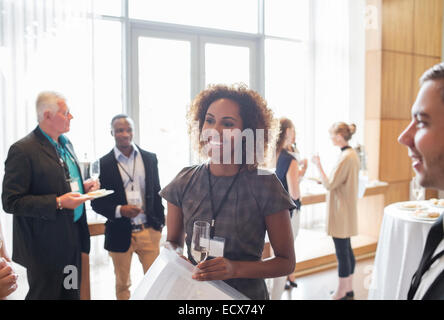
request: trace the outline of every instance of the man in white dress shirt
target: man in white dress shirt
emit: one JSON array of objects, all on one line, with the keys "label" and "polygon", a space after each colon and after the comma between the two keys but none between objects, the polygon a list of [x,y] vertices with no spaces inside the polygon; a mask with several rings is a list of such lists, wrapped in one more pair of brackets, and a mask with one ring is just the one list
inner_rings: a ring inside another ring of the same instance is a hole
[{"label": "man in white dress shirt", "polygon": [[100,180],[102,188],[114,190],[114,194],[92,201],[92,209],[107,218],[105,233],[105,248],[112,258],[116,276],[116,295],[118,300],[126,300],[130,298],[130,293],[129,289],[131,285],[130,272],[131,262],[133,253],[137,253],[145,274],[159,253],[159,243],[161,236],[161,231],[165,223],[164,210],[159,193],[160,189],[157,159],[155,154],[144,150],[137,146],[133,142],[134,123],[127,115],[117,115],[111,121],[111,133],[115,139],[115,147],[106,155],[100,159]]},{"label": "man in white dress shirt", "polygon": [[[413,167],[419,179],[420,184],[424,187],[444,190],[444,63],[440,63],[426,71],[420,79],[421,87],[416,100],[412,108],[412,121],[397,140],[407,146]],[[430,230],[419,267],[413,278],[407,299],[424,300],[444,300],[444,230],[443,213],[435,223]]]}]

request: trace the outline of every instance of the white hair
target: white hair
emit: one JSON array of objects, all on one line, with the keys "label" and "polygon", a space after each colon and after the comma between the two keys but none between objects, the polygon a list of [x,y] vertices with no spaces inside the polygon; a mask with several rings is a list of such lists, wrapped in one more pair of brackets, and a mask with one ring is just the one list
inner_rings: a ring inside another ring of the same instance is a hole
[{"label": "white hair", "polygon": [[66,100],[64,96],[57,92],[51,91],[44,91],[39,94],[36,101],[36,105],[37,119],[39,123],[44,119],[44,114],[46,111],[50,111],[53,116],[57,111],[58,111],[59,107],[57,103],[59,99],[64,100]]}]

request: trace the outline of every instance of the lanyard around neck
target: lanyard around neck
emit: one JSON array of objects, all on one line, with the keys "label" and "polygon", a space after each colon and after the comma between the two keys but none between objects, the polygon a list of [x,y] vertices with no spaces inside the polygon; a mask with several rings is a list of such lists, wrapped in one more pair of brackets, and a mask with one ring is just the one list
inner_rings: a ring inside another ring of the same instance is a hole
[{"label": "lanyard around neck", "polygon": [[[119,166],[124,172],[128,177],[129,179],[129,183],[134,183],[135,174],[136,158],[136,154],[134,154],[133,165],[133,170],[132,177],[128,172],[123,166],[120,162],[121,161],[117,161],[117,162]],[[132,191],[134,187],[134,185],[133,184],[132,187]]]},{"label": "lanyard around neck", "polygon": [[216,211],[214,208],[214,204],[212,191],[211,176],[210,169],[210,165],[208,164],[207,170],[209,186],[209,193],[211,206],[212,216],[211,227],[210,236],[212,237],[214,236],[215,222],[216,218],[219,213],[229,194],[233,186],[240,174],[240,173],[242,166],[240,166],[238,171],[228,188],[221,201]]}]

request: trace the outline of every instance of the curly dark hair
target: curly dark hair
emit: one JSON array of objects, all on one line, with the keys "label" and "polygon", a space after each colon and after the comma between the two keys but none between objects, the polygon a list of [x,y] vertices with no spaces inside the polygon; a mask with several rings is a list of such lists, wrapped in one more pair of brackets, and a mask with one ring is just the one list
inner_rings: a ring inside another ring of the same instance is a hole
[{"label": "curly dark hair", "polygon": [[[229,99],[237,103],[239,107],[239,113],[243,122],[243,126],[242,130],[248,129],[252,129],[254,134],[254,144],[256,147],[256,129],[264,129],[264,157],[266,158],[269,153],[268,148],[271,144],[275,131],[277,127],[275,123],[272,110],[267,106],[267,102],[256,92],[250,89],[244,84],[225,85],[221,84],[210,85],[198,94],[193,101],[187,115],[189,132],[192,144],[201,154],[205,142],[199,140],[205,120],[206,113],[212,103],[220,99]],[[253,170],[261,164],[258,161],[256,153],[254,156],[254,164],[247,164],[248,170]]]}]

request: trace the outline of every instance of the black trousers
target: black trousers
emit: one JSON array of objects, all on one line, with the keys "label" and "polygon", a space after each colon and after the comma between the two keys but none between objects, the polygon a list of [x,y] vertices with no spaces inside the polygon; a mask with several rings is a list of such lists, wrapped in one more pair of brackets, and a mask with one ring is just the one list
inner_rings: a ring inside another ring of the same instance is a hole
[{"label": "black trousers", "polygon": [[47,271],[38,270],[37,268],[33,269],[27,269],[27,275],[29,287],[29,290],[24,300],[80,300],[81,265],[80,256],[78,265],[70,265],[63,269]]},{"label": "black trousers", "polygon": [[338,271],[339,277],[344,278],[349,276],[354,273],[355,265],[355,258],[352,249],[351,245],[350,238],[337,238],[333,237],[333,241],[335,246],[337,260],[338,262]]},{"label": "black trousers", "polygon": [[[81,268],[81,250],[79,234],[77,232],[75,241],[79,243],[78,249],[72,252],[70,256],[66,260],[70,262],[65,265],[58,267],[51,266],[50,270],[42,266],[46,264],[43,264],[36,260],[32,265],[27,268],[27,275],[29,287],[29,290],[24,300],[80,300]],[[41,260],[46,259],[42,255]]]}]

